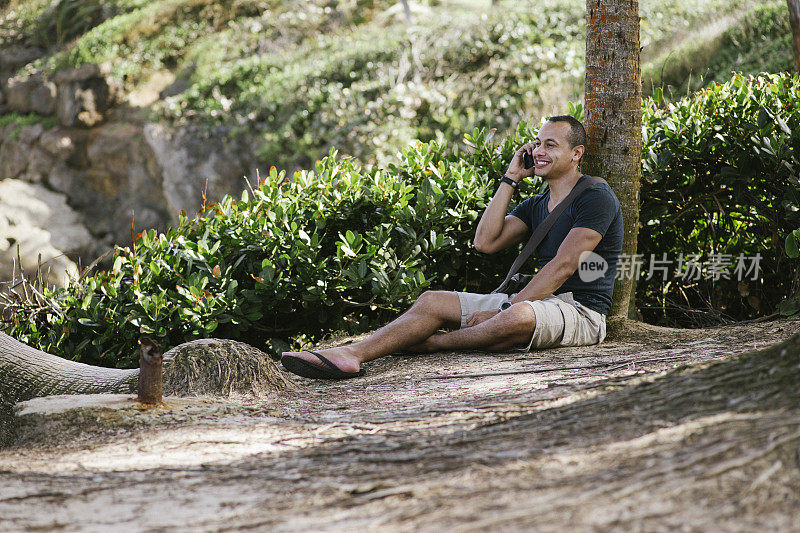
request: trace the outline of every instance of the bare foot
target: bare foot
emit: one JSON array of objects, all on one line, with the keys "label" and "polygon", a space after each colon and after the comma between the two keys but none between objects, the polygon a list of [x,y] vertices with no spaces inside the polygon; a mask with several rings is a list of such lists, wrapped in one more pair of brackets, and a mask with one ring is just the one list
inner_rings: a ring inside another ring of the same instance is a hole
[{"label": "bare foot", "polygon": [[[358,372],[360,369],[360,359],[349,351],[347,346],[343,347],[339,347],[322,350],[313,350],[322,355],[344,372]],[[308,351],[302,351],[298,352],[283,352],[281,356],[288,356],[300,358],[310,363],[324,368],[325,366],[320,359]]]}]

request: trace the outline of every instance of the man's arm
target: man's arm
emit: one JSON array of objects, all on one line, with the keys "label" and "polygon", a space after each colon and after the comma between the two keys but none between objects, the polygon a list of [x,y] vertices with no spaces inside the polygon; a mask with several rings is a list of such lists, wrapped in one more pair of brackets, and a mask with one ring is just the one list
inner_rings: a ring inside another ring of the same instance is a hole
[{"label": "man's arm", "polygon": [[[479,222],[474,240],[474,245],[478,251],[489,254],[502,250],[521,241],[529,232],[527,225],[516,216],[506,215],[511,199],[515,190],[512,186],[506,183],[501,183],[497,191],[484,212]],[[514,155],[507,171],[506,176],[518,183],[523,179],[533,175],[534,169],[525,169],[523,162],[523,153],[530,150],[530,143],[520,148]]]},{"label": "man's arm", "polygon": [[[540,269],[522,291],[520,291],[510,302],[516,303],[528,300],[544,299],[560,287],[579,267],[581,254],[594,249],[603,237],[600,233],[592,229],[581,227],[576,227],[571,229],[560,246],[555,257]],[[500,312],[499,310],[479,311],[468,317],[467,326],[473,326],[491,318]]]},{"label": "man's arm", "polygon": [[[480,252],[490,254],[500,251],[521,241],[529,234],[528,226],[516,216],[508,215],[501,219],[507,208],[507,202],[500,216],[491,214],[492,204],[500,194],[498,193],[490,203],[483,215],[479,224],[474,241],[475,248]],[[483,228],[480,226],[486,222]]]},{"label": "man's arm", "polygon": [[592,229],[580,227],[571,229],[560,246],[555,257],[540,269],[526,287],[515,296],[511,301],[515,303],[527,300],[536,300],[545,298],[550,295],[562,285],[579,267],[581,255],[594,249],[603,237],[600,233]]}]

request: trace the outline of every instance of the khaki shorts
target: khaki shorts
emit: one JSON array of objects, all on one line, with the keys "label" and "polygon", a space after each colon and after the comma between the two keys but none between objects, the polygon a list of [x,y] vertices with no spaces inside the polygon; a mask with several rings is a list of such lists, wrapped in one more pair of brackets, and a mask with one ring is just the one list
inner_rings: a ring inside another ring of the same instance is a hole
[{"label": "khaki shorts", "polygon": [[[570,291],[556,296],[552,295],[542,300],[524,301],[534,309],[536,320],[530,343],[519,349],[524,351],[561,346],[581,346],[597,344],[603,341],[606,335],[606,317],[574,300]],[[501,303],[515,296],[504,294],[491,294],[457,293],[461,306],[461,328],[465,328],[467,319],[475,312],[498,309]]]}]

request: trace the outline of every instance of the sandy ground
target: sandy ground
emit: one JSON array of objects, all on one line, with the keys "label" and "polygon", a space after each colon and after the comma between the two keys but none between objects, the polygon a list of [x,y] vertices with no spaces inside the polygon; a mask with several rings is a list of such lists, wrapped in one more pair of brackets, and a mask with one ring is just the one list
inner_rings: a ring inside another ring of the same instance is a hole
[{"label": "sandy ground", "polygon": [[637,383],[654,383],[677,366],[700,364],[781,341],[800,330],[799,320],[780,321],[700,330],[665,330],[589,348],[566,348],[530,353],[457,353],[385,358],[368,365],[366,377],[343,382],[323,382],[297,378],[298,389],[258,399],[171,401],[166,409],[128,414],[122,419],[101,410],[85,412],[70,425],[25,433],[23,442],[0,452],[0,530],[137,530],[205,531],[236,530],[311,531],[325,530],[586,531],[797,531],[800,516],[800,410],[763,401],[763,408],[736,409],[733,399],[711,409],[693,409],[691,400],[674,409],[662,409],[649,402],[626,402]]}]

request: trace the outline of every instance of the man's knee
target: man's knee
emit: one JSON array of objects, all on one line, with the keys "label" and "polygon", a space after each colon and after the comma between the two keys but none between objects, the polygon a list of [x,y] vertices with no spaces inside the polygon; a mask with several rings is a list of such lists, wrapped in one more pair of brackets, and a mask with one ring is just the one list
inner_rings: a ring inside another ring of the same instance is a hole
[{"label": "man's knee", "polygon": [[424,309],[438,306],[442,303],[444,296],[451,293],[444,291],[433,291],[429,290],[424,292],[418,297],[413,306],[415,307]]},{"label": "man's knee", "polygon": [[527,336],[529,339],[535,327],[536,323],[536,316],[532,306],[526,302],[520,302],[513,305],[509,308],[498,315],[502,321],[503,330],[509,336]]},{"label": "man's knee", "polygon": [[412,310],[441,318],[451,322],[457,314],[460,319],[460,305],[457,293],[449,291],[426,291],[421,294],[413,305]]}]

